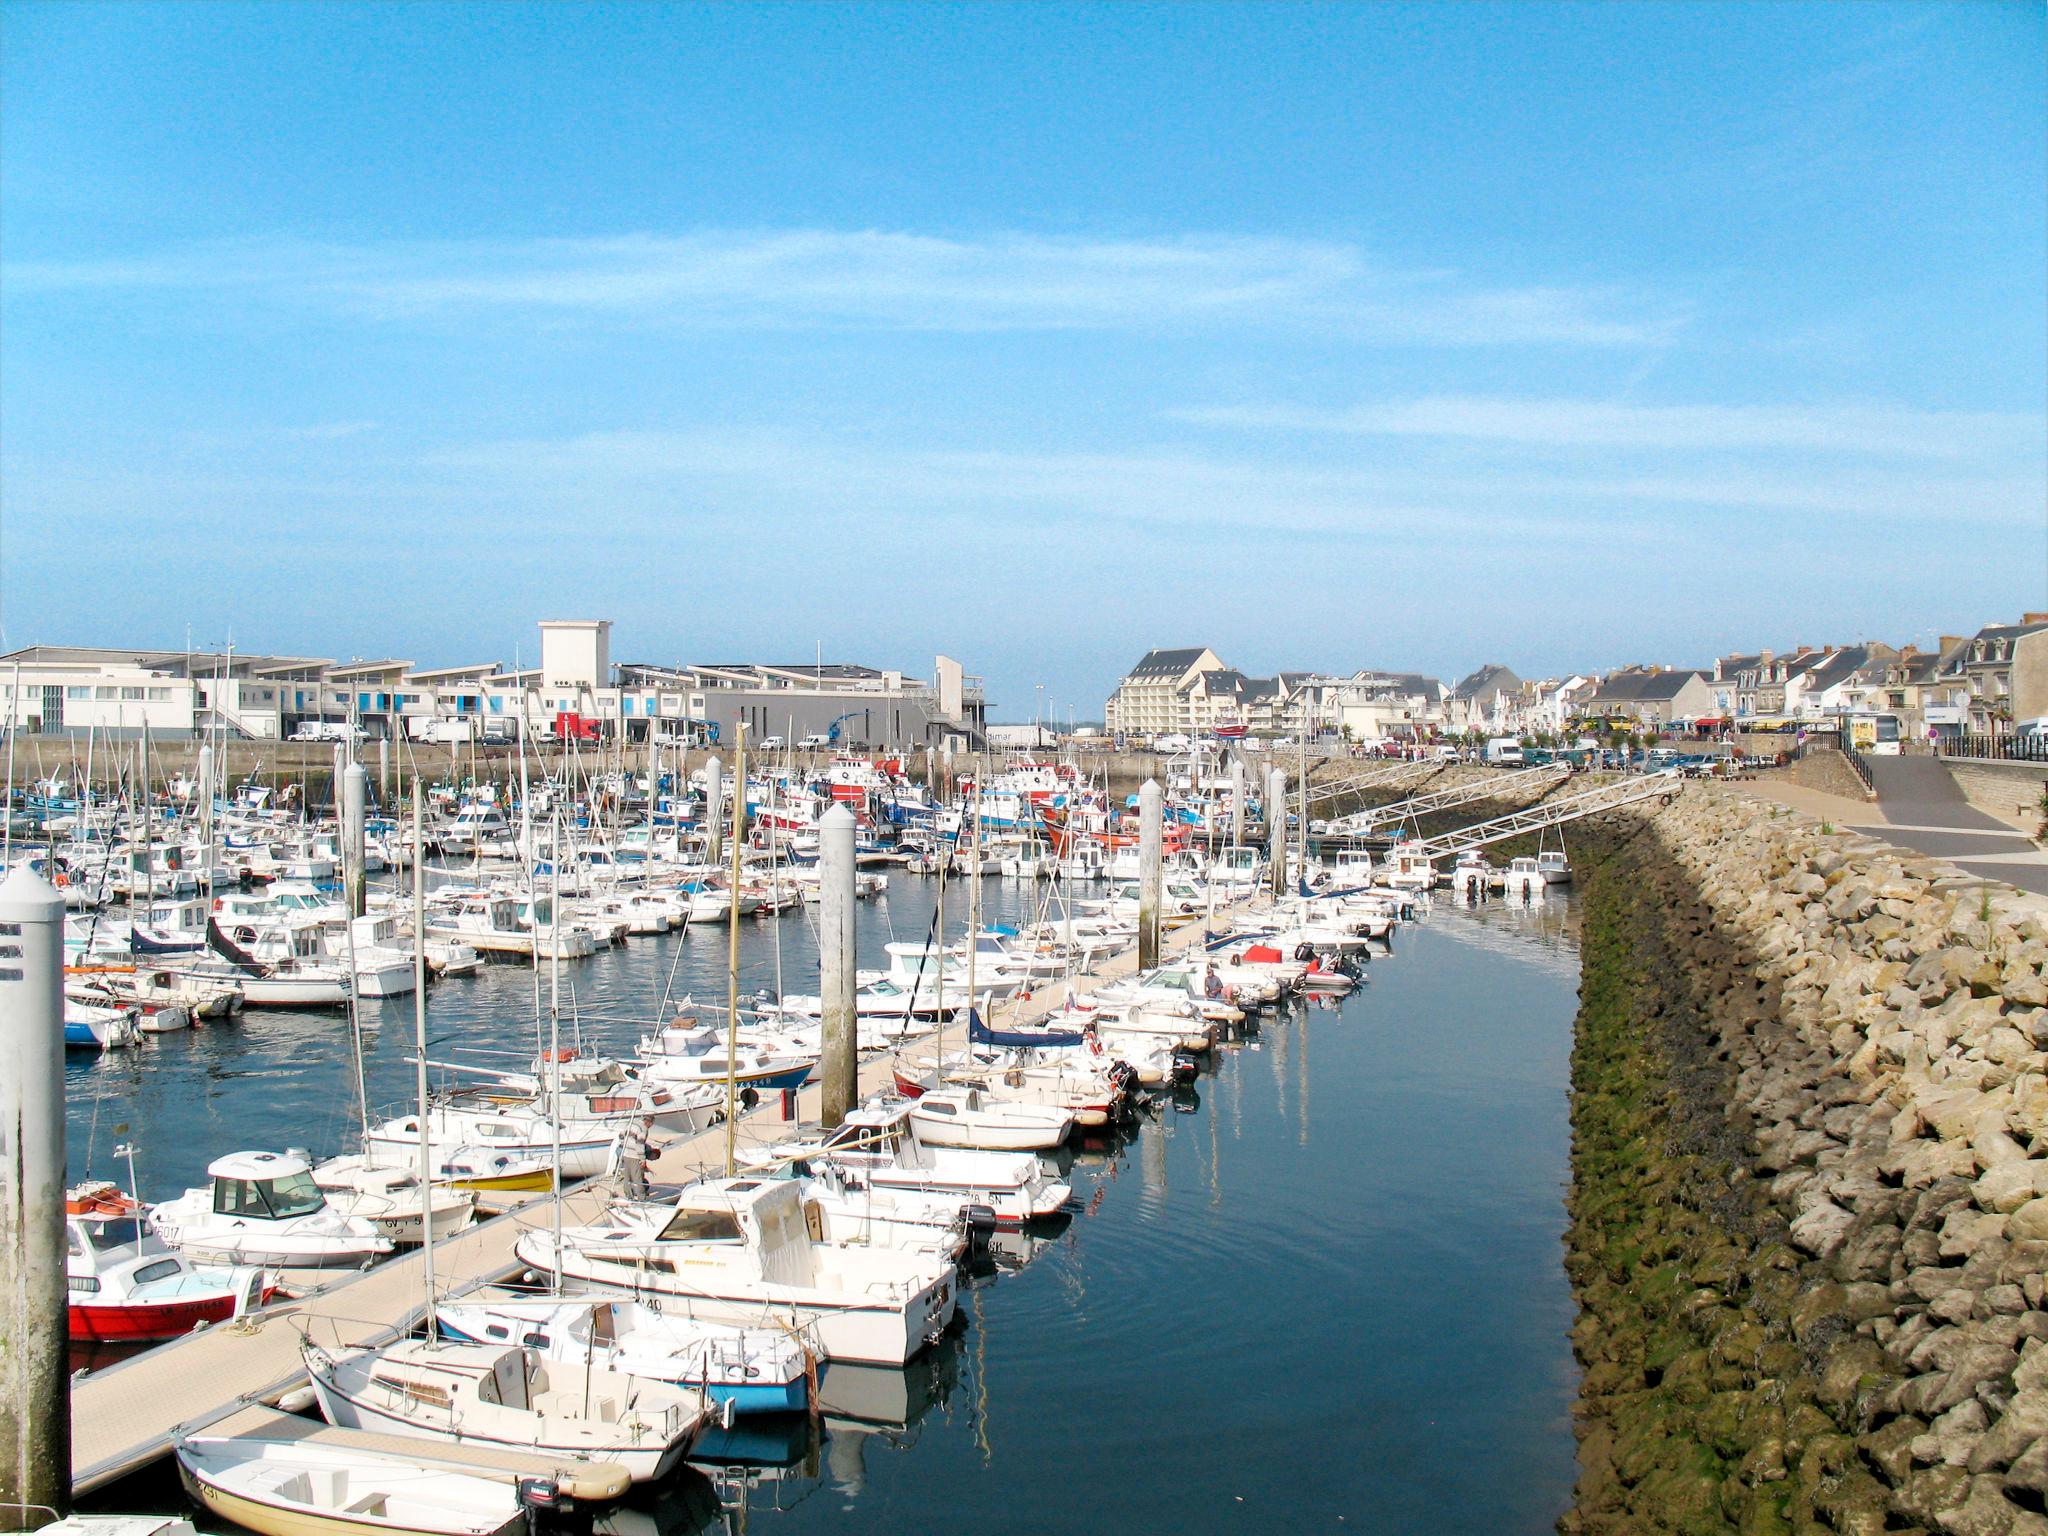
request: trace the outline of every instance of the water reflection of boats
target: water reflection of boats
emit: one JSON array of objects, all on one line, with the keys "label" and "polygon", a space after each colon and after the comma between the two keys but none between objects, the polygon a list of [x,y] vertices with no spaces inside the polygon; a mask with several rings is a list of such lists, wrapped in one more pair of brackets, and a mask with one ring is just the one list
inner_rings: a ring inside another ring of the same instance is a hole
[{"label": "water reflection of boats", "polygon": [[604,1536],[697,1536],[724,1529],[722,1501],[715,1486],[704,1474],[687,1466],[660,1482],[634,1489],[626,1500],[608,1507],[597,1521],[594,1530]]},{"label": "water reflection of boats", "polygon": [[938,1344],[907,1367],[901,1369],[841,1362],[831,1364],[820,1379],[818,1393],[827,1425],[834,1431],[862,1427],[897,1430],[912,1428],[935,1404],[944,1405],[959,1382],[960,1344],[958,1332],[948,1332]]},{"label": "water reflection of boats", "polygon": [[1043,1250],[1064,1240],[1073,1219],[1073,1212],[1064,1212],[1054,1217],[1036,1222],[1024,1229],[1000,1229],[992,1235],[985,1255],[991,1272],[1013,1273],[1022,1269]]}]

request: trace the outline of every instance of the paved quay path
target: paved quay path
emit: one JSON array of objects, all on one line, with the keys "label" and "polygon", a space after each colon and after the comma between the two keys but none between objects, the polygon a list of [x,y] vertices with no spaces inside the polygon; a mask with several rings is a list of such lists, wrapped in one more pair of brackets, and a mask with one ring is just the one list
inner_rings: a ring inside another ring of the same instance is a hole
[{"label": "paved quay path", "polygon": [[[306,1383],[299,1347],[304,1336],[331,1348],[385,1342],[412,1329],[424,1315],[424,1257],[415,1250],[348,1277],[299,1301],[272,1307],[243,1322],[211,1326],[82,1377],[72,1386],[73,1480],[77,1494],[99,1488],[166,1455],[174,1439],[261,1404],[271,1404]],[[552,1225],[551,1197],[544,1194],[434,1245],[435,1291],[443,1300],[456,1291],[511,1278],[522,1269],[513,1247],[523,1232]],[[723,1171],[727,1132],[723,1125],[692,1135],[653,1138],[650,1176],[662,1184],[682,1183],[698,1173]],[[892,1090],[895,1059],[960,1044],[965,1027],[955,1024],[859,1062],[860,1097]],[[766,1147],[786,1138],[797,1126],[782,1119],[779,1093],[735,1121],[736,1148]],[[588,1180],[562,1196],[563,1225],[596,1221],[617,1190],[609,1178]],[[1135,949],[1099,964],[1082,979],[1088,988],[1136,970]],[[1219,929],[1239,925],[1271,905],[1262,894],[1217,910]],[[1180,955],[1200,940],[1200,920],[1161,935],[1161,959]],[[1064,999],[1065,982],[1040,988],[1016,1014],[1036,1018]],[[815,1082],[799,1092],[796,1121],[816,1124],[822,1091]]]},{"label": "paved quay path", "polygon": [[1762,777],[1736,785],[1747,794],[1783,805],[1843,828],[1870,833],[1909,851],[1946,860],[1970,876],[2004,882],[2037,895],[2048,895],[2048,856],[2017,828],[1971,806],[1939,759],[1913,756],[1877,757],[1867,757],[1878,795],[1877,805]]}]

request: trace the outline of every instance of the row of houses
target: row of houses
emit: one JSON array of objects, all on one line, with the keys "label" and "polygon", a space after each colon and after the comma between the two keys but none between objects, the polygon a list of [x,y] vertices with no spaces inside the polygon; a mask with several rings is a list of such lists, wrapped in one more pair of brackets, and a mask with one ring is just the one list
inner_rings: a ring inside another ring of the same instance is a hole
[{"label": "row of houses", "polygon": [[443,739],[547,737],[572,727],[577,734],[606,739],[732,742],[744,723],[753,739],[823,737],[840,744],[892,749],[973,745],[982,738],[985,709],[984,687],[952,658],[938,656],[928,677],[860,665],[727,663],[672,666],[612,662],[608,619],[541,622],[538,666],[509,668],[499,661],[427,669],[399,659],[352,661],[232,652],[157,651],[38,645],[0,655],[0,716],[19,734],[192,737],[215,731],[239,739],[280,739],[309,724],[358,726],[371,738],[420,737],[442,721],[465,725]]},{"label": "row of houses", "polygon": [[1729,655],[1703,666],[1634,665],[1611,670],[1526,681],[1504,664],[1486,664],[1450,686],[1424,674],[1368,670],[1341,676],[1296,671],[1254,678],[1228,666],[1208,647],[1146,652],[1106,702],[1106,725],[1111,732],[1155,738],[1165,734],[1338,735],[1365,744],[1440,736],[1561,734],[1576,723],[1601,720],[1643,728],[1732,728],[1777,721],[1825,721],[1846,716],[1892,716],[1908,740],[1968,733],[2001,734],[2048,715],[2048,613],[2026,613],[2018,622],[1990,624],[1971,635],[1944,636],[1928,651],[1876,641]]}]

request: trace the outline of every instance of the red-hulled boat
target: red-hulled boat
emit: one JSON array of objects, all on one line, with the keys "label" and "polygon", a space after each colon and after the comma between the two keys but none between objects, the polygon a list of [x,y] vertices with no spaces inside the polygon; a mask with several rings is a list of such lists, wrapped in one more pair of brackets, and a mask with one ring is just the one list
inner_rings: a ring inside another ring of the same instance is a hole
[{"label": "red-hulled boat", "polygon": [[148,1342],[176,1337],[204,1324],[231,1320],[270,1300],[273,1290],[261,1268],[198,1267],[147,1230],[142,1207],[110,1182],[81,1186],[67,1193],[69,1337],[74,1342]]}]

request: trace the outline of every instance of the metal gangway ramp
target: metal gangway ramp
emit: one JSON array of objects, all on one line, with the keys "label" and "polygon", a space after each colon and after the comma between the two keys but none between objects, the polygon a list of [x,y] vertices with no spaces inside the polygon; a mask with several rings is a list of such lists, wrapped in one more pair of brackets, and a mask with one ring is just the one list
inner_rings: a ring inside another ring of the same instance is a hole
[{"label": "metal gangway ramp", "polygon": [[[1308,794],[1310,804],[1338,798],[1345,794],[1388,788],[1426,779],[1441,771],[1446,765],[1440,762],[1416,760],[1374,764],[1342,780],[1318,784],[1311,782]],[[1298,775],[1293,794],[1299,793]]]},{"label": "metal gangway ramp", "polygon": [[1461,784],[1424,792],[1383,806],[1369,808],[1328,822],[1328,836],[1363,836],[1390,825],[1475,801],[1499,798],[1504,792],[1513,793],[1522,788],[1536,789],[1545,780],[1561,780],[1570,770],[1560,765],[1539,765],[1505,772]]},{"label": "metal gangway ramp", "polygon": [[1679,792],[1684,782],[1674,769],[1658,773],[1621,779],[1436,837],[1398,845],[1397,854],[1405,862],[1431,864],[1490,844],[1573,821],[1586,816]]}]

